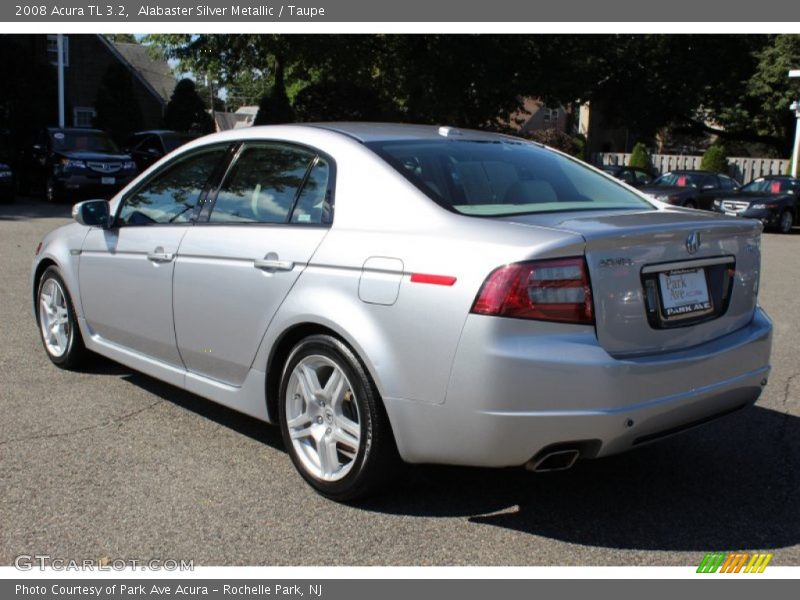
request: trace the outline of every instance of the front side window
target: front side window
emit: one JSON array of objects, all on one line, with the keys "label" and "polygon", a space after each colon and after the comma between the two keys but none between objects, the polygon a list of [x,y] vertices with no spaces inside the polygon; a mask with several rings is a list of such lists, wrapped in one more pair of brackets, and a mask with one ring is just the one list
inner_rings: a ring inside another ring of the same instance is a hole
[{"label": "front side window", "polygon": [[434,200],[446,208],[467,215],[492,216],[560,211],[634,209],[655,209],[647,201],[618,183],[595,172],[581,163],[531,143],[513,140],[477,140],[437,139],[428,140],[372,142],[368,146]]},{"label": "front side window", "polygon": [[194,153],[177,161],[158,173],[146,183],[124,199],[118,216],[118,222],[122,225],[140,225],[182,223],[189,221],[211,176],[226,153],[226,148],[216,148]]},{"label": "front side window", "polygon": [[720,189],[725,190],[731,190],[736,189],[737,185],[732,179],[726,176],[720,175],[719,177],[720,185]]},{"label": "front side window", "polygon": [[265,143],[245,147],[231,168],[217,195],[209,220],[213,223],[288,223],[296,198],[316,154],[308,150],[279,143]]}]

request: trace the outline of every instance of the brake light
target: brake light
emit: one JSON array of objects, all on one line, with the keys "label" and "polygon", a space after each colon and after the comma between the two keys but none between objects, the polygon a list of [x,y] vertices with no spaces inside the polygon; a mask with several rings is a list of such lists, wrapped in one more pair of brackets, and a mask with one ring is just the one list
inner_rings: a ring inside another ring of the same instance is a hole
[{"label": "brake light", "polygon": [[569,258],[515,263],[498,268],[489,275],[483,284],[470,311],[477,314],[562,322],[589,324],[594,323],[592,296],[587,266],[583,257]]}]

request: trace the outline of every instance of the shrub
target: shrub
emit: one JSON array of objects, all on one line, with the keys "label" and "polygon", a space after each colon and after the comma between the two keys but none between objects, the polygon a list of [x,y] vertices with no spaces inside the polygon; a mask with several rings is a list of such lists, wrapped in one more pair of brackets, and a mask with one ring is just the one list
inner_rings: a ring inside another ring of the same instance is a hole
[{"label": "shrub", "polygon": [[166,107],[164,121],[166,128],[181,132],[209,133],[213,128],[211,117],[206,111],[205,104],[197,92],[195,84],[191,79],[185,78],[178,82]]},{"label": "shrub", "polygon": [[708,148],[704,154],[701,163],[701,170],[727,174],[729,170],[728,160],[727,159],[725,149],[723,146],[715,144]]},{"label": "shrub", "polygon": [[629,166],[644,169],[649,172],[653,172],[653,166],[648,152],[644,144],[638,141],[633,148],[629,162]]}]

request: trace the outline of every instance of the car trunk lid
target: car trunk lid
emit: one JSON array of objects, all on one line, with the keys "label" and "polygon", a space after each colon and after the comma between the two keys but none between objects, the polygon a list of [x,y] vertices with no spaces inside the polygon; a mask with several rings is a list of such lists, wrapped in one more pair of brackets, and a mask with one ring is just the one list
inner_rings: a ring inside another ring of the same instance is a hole
[{"label": "car trunk lid", "polygon": [[612,355],[623,356],[679,350],[701,344],[741,328],[751,320],[756,303],[760,264],[760,224],[750,220],[730,218],[699,211],[655,210],[618,213],[557,213],[508,217],[509,220],[553,227],[579,234],[585,239],[585,255],[591,280],[597,334],[599,342]]}]

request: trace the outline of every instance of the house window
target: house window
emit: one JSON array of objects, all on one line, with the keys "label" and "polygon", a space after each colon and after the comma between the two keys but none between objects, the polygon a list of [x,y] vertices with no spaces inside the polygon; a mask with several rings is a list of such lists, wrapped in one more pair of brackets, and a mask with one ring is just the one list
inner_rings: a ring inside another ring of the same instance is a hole
[{"label": "house window", "polygon": [[74,108],[73,123],[74,127],[92,127],[96,111],[90,107],[78,107]]},{"label": "house window", "polygon": [[[48,60],[51,64],[56,65],[58,64],[58,46],[57,35],[52,34],[47,36],[47,54]],[[69,66],[69,38],[65,34],[63,37],[63,62],[65,67]]]},{"label": "house window", "polygon": [[544,113],[544,117],[543,119],[545,123],[556,123],[558,120],[558,112],[559,114],[558,108],[552,109],[545,107],[543,109]]}]

